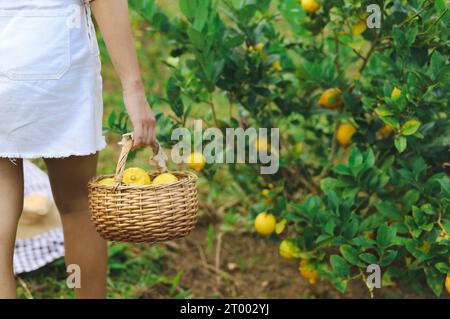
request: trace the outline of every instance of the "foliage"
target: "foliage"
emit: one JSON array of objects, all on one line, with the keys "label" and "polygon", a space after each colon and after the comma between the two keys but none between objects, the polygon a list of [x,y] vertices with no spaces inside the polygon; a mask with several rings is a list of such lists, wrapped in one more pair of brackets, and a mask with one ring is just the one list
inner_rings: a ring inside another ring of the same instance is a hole
[{"label": "foliage", "polygon": [[[392,285],[399,282],[412,284],[423,279],[437,296],[442,294],[445,275],[449,272],[450,188],[448,169],[450,125],[448,120],[449,78],[448,48],[449,26],[448,4],[444,1],[412,1],[398,0],[376,1],[382,6],[383,20],[381,29],[366,29],[361,35],[352,33],[352,26],[367,18],[366,6],[375,1],[322,1],[322,7],[316,13],[305,13],[297,0],[179,0],[182,18],[169,18],[150,0],[130,2],[150,25],[171,41],[171,56],[167,64],[171,71],[163,96],[154,97],[155,102],[168,104],[173,112],[170,116],[158,114],[160,126],[159,139],[170,146],[170,132],[174,127],[186,125],[193,108],[201,106],[208,125],[224,129],[228,127],[279,127],[281,132],[280,169],[276,175],[255,177],[257,171],[254,165],[229,165],[228,170],[245,193],[258,202],[251,207],[252,217],[265,210],[287,224],[277,237],[291,239],[301,251],[300,257],[318,270],[320,278],[329,280],[343,293],[349,280],[363,277],[368,264],[378,264],[383,268],[383,285]],[[342,92],[343,106],[332,109],[322,108],[318,103],[322,92],[336,87]],[[336,130],[344,122],[356,127],[351,148],[340,147],[336,139]],[[229,108],[227,114],[218,115],[217,99],[227,100],[219,108]],[[259,194],[270,183],[275,185],[268,196]],[[215,169],[206,170],[206,174],[214,174]]]}]

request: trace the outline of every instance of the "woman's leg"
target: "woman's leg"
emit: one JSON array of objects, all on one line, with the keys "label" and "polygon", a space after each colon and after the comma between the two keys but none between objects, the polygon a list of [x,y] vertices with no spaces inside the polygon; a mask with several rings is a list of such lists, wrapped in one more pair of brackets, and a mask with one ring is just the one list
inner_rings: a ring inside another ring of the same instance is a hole
[{"label": "woman's leg", "polygon": [[16,160],[16,165],[12,163],[9,159],[0,158],[0,248],[0,299],[11,298],[16,298],[16,286],[13,271],[13,254],[18,222],[23,208],[23,163],[21,159]]},{"label": "woman's leg", "polygon": [[88,204],[88,193],[87,184],[89,179],[96,175],[97,154],[88,156],[73,156],[66,158],[60,158],[44,159],[48,169],[52,190],[56,204],[59,210],[63,224],[67,265],[76,264],[81,268],[81,288],[75,290],[77,298],[106,298],[107,258],[107,243],[99,236],[90,220],[90,216]]}]

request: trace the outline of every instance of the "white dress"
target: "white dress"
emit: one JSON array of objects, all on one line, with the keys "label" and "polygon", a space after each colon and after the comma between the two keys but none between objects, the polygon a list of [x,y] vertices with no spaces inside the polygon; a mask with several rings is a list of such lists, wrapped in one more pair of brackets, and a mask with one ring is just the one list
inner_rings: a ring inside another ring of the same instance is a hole
[{"label": "white dress", "polygon": [[98,47],[89,7],[83,0],[0,0],[0,157],[9,158],[51,158],[93,154],[107,146],[102,131],[103,109],[101,67]]}]

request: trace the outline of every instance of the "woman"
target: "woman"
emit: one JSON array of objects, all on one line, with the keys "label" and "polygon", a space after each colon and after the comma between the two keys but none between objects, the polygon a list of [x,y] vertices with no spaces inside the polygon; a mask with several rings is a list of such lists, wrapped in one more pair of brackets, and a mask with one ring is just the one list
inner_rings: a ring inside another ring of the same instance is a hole
[{"label": "woman", "polygon": [[81,287],[75,290],[77,298],[104,298],[106,294],[107,254],[106,242],[99,237],[90,221],[86,186],[89,179],[96,175],[97,153],[106,146],[102,132],[102,87],[98,46],[90,14],[92,9],[121,82],[124,101],[134,128],[134,147],[153,144],[155,137],[155,119],[146,98],[131,32],[126,0],[97,0],[93,1],[85,0],[0,0],[0,6],[0,239],[0,298],[16,298],[16,287],[13,273],[12,258],[18,220],[22,210],[23,200],[23,167],[22,158],[44,158],[48,170],[55,202],[61,215],[64,231],[66,255],[66,264],[79,264],[81,271]]}]

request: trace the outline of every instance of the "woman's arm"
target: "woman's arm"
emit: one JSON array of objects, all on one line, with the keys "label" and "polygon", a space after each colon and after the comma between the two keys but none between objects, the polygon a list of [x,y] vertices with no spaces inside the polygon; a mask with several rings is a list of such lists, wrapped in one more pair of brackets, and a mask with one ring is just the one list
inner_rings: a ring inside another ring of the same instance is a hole
[{"label": "woman's arm", "polygon": [[134,128],[134,142],[133,149],[141,145],[151,145],[155,140],[155,117],[147,101],[136,52],[130,24],[127,0],[97,0],[90,3],[98,25],[105,41],[115,69],[119,76],[122,85],[124,102]]}]

